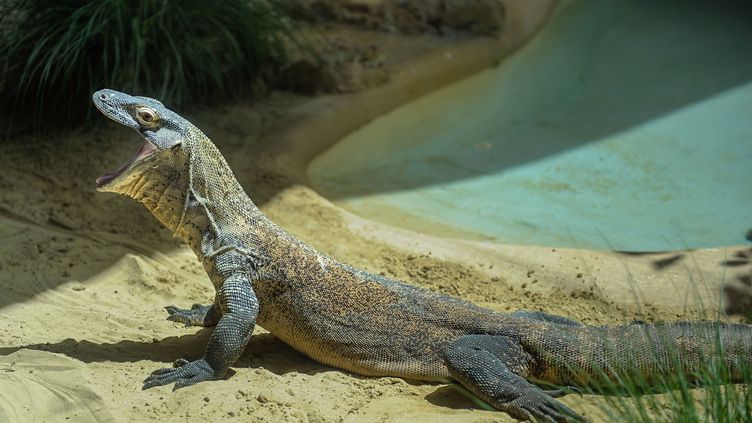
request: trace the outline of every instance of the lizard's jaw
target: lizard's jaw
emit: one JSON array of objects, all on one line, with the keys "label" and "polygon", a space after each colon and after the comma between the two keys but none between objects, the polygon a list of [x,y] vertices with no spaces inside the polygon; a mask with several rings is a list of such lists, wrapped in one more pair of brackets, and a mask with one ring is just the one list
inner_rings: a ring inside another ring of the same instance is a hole
[{"label": "lizard's jaw", "polygon": [[147,140],[145,140],[143,144],[133,157],[123,164],[115,171],[111,173],[107,173],[96,179],[97,188],[103,188],[121,176],[137,163],[151,156],[158,150],[156,146]]}]

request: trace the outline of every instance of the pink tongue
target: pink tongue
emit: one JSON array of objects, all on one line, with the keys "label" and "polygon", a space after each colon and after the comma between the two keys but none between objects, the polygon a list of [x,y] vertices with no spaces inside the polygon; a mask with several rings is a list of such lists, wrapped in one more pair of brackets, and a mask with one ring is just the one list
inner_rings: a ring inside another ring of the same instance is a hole
[{"label": "pink tongue", "polygon": [[106,174],[101,176],[96,179],[96,184],[97,186],[101,186],[106,183],[113,179],[113,178],[118,175],[112,173],[108,173]]},{"label": "pink tongue", "polygon": [[96,179],[97,186],[102,186],[121,174],[125,170],[130,167],[133,163],[153,153],[156,149],[152,143],[145,141],[144,143],[133,157],[125,163],[120,166],[114,173],[107,173],[103,175]]}]

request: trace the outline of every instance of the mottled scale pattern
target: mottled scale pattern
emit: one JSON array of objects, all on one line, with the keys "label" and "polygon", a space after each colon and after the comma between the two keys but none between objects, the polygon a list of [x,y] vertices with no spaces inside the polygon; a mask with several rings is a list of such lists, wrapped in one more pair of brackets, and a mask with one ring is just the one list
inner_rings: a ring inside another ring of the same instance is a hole
[{"label": "mottled scale pattern", "polygon": [[[203,359],[196,362],[179,361],[176,369],[160,369],[148,377],[145,388],[175,382],[177,387],[223,376],[242,352],[256,323],[298,350],[323,363],[365,375],[384,375],[435,381],[456,380],[494,406],[517,417],[550,421],[581,420],[578,415],[553,398],[557,391],[543,391],[535,383],[600,387],[619,378],[631,377],[649,382],[678,373],[693,376],[716,357],[719,344],[725,349],[726,364],[737,377],[740,365],[749,365],[752,354],[752,327],[743,324],[689,323],[603,327],[585,326],[566,318],[538,312],[497,313],[451,297],[352,268],[318,252],[292,236],[265,217],[244,192],[220,152],[199,129],[155,100],[104,90],[93,97],[102,99],[98,107],[108,116],[137,130],[161,148],[155,155],[133,166],[110,191],[120,192],[141,202],[166,226],[191,247],[204,266],[217,291],[216,304],[187,310],[169,307],[170,319],[188,324],[216,325]],[[140,101],[159,112],[164,125],[150,132],[134,125],[127,117]]]}]

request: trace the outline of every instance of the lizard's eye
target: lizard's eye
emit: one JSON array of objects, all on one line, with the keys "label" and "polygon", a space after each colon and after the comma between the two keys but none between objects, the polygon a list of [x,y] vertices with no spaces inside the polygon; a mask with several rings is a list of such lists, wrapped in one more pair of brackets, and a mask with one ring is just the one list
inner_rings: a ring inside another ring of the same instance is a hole
[{"label": "lizard's eye", "polygon": [[157,112],[150,108],[146,107],[138,107],[136,110],[136,117],[139,123],[144,126],[151,128],[156,127],[159,120],[159,116]]}]

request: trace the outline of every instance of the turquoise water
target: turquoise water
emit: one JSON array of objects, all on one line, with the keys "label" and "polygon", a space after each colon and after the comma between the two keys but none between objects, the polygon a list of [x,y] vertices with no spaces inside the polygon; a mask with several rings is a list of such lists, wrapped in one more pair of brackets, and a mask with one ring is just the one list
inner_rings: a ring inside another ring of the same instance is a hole
[{"label": "turquoise water", "polygon": [[715,2],[655,0],[565,1],[545,30],[501,65],[398,108],[354,132],[315,159],[309,167],[309,179],[322,194],[359,215],[398,226],[439,235],[491,240],[503,243],[646,251],[745,244],[745,234],[752,226],[752,15],[742,2]]}]

